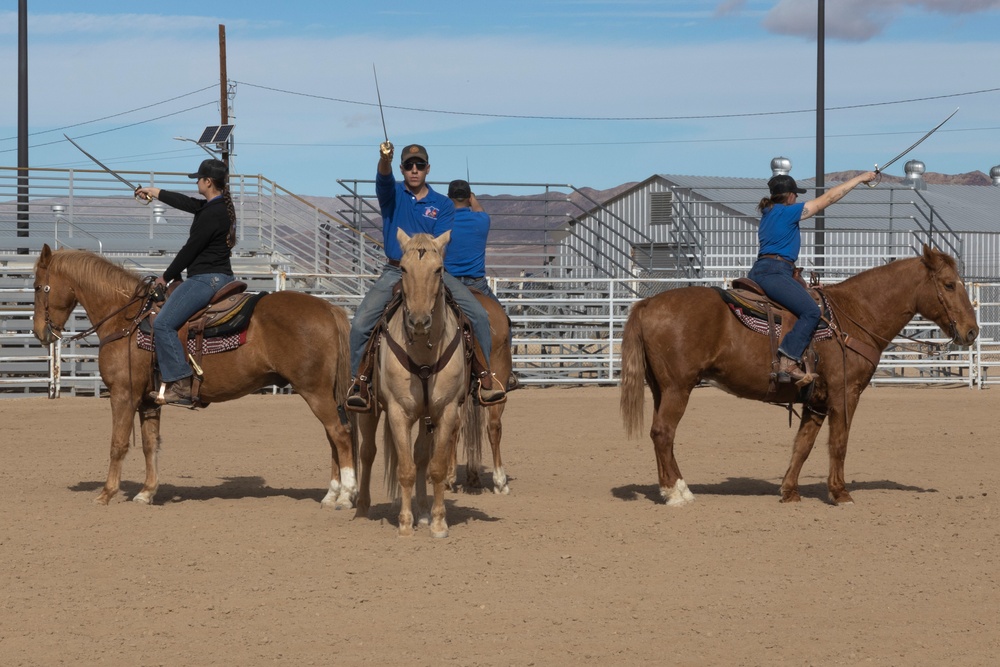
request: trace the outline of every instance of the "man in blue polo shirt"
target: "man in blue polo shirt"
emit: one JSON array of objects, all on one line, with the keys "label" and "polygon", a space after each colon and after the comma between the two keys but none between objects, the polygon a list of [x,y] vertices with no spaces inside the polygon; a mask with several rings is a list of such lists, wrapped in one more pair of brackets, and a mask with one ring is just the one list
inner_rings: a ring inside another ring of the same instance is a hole
[{"label": "man in blue polo shirt", "polygon": [[[389,141],[380,144],[380,157],[377,168],[376,191],[383,220],[383,240],[387,261],[382,274],[359,305],[352,320],[350,336],[352,384],[346,403],[347,410],[366,413],[370,408],[371,355],[366,353],[372,333],[392,295],[392,288],[401,278],[399,263],[403,253],[395,236],[397,229],[403,229],[407,234],[426,233],[437,236],[453,228],[455,209],[450,199],[432,189],[426,182],[430,167],[427,150],[418,144],[407,145],[402,151],[400,167],[404,183],[396,182],[392,170],[394,147]],[[507,399],[500,382],[494,382],[488,363],[491,351],[491,342],[488,316],[482,306],[461,282],[445,271],[443,279],[458,305],[471,321],[475,340],[473,360],[473,370],[479,381],[479,401],[485,405],[499,404]]]}]

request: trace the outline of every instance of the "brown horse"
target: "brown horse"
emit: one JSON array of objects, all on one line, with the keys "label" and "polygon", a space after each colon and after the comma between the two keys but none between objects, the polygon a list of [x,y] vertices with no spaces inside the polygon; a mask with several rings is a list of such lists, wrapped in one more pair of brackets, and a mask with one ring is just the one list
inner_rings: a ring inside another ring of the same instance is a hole
[{"label": "brown horse", "polygon": [[[236,399],[273,384],[292,386],[305,400],[316,417],[323,423],[332,452],[332,477],[322,505],[349,509],[357,495],[352,435],[336,410],[349,388],[348,345],[349,322],[344,310],[313,296],[295,292],[277,292],[260,298],[246,332],[246,343],[234,350],[204,356],[201,364],[204,374],[200,400],[205,404]],[[81,304],[101,341],[98,363],[102,379],[109,390],[112,410],[111,464],[106,482],[95,502],[106,505],[119,490],[122,466],[138,410],[146,471],[145,483],[133,501],[152,504],[158,485],[157,455],[159,448],[160,407],[146,396],[154,387],[153,354],[138,347],[133,323],[149,290],[149,282],[96,254],[75,250],[52,251],[45,244],[35,267],[34,335],[44,344],[51,344],[61,337],[62,328],[77,303]],[[131,330],[129,336],[119,337],[119,332]]]},{"label": "brown horse", "polygon": [[[435,238],[427,234],[415,234],[412,238],[399,229],[396,235],[404,252],[400,260],[402,305],[390,318],[379,340],[374,387],[375,404],[371,412],[357,415],[362,438],[360,488],[356,515],[366,517],[370,504],[370,477],[376,449],[375,434],[381,412],[385,410],[384,441],[387,484],[392,492],[398,491],[401,499],[398,527],[399,536],[412,536],[414,517],[411,499],[416,488],[418,520],[421,524],[429,523],[432,537],[448,537],[448,527],[445,514],[444,493],[449,465],[454,456],[455,436],[460,420],[460,408],[469,388],[470,367],[463,334],[455,313],[447,303],[442,279],[444,250],[450,238],[450,230]],[[427,513],[426,475],[432,479],[433,505]],[[411,437],[415,425],[419,428],[416,440]]]},{"label": "brown horse", "polygon": [[[476,401],[468,400],[462,409],[462,435],[466,457],[466,484],[472,488],[482,488],[480,472],[482,442],[484,430],[490,443],[493,457],[492,477],[494,494],[509,494],[508,478],[502,462],[500,447],[502,436],[502,417],[506,403],[484,407]],[[509,338],[509,321],[501,305],[493,299],[476,291],[472,291],[489,316],[492,348],[490,366],[494,376],[508,387],[512,373],[512,353]],[[456,472],[456,463],[454,459],[449,471],[449,488],[455,488]]]},{"label": "brown horse", "polygon": [[[650,434],[654,445],[661,497],[670,505],[681,505],[694,499],[682,476],[674,454],[674,437],[693,388],[703,379],[740,397],[776,403],[798,402],[795,385],[779,385],[778,393],[769,393],[770,344],[767,336],[753,332],[738,321],[715,290],[705,287],[688,287],[665,292],[633,304],[623,335],[620,407],[627,436],[636,437],[643,424],[643,380],[650,385],[655,411]],[[876,370],[876,363],[854,351],[867,348],[874,360],[917,313],[939,325],[958,345],[970,345],[979,332],[972,304],[952,258],[925,245],[921,257],[900,260],[863,272],[840,283],[823,288],[840,330],[840,337],[814,343],[819,356],[817,388],[805,402],[788,469],[781,484],[781,502],[799,501],[798,477],[826,416],[830,416],[828,489],[830,500],[837,505],[853,502],[845,487],[844,468],[850,426],[859,398]],[[783,312],[785,327],[795,320]]]}]

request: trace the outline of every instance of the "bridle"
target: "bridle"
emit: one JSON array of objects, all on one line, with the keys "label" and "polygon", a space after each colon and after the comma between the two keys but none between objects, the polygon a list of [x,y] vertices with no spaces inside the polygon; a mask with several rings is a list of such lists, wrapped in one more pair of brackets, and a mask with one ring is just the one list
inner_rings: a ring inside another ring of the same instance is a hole
[{"label": "bridle", "polygon": [[82,339],[94,333],[104,324],[114,317],[122,313],[132,305],[141,304],[138,310],[134,316],[124,316],[132,322],[129,327],[115,332],[99,341],[100,346],[117,339],[130,336],[135,330],[152,305],[153,295],[151,286],[155,278],[147,277],[138,284],[129,300],[122,306],[95,323],[86,330],[70,336],[62,335],[63,327],[54,324],[50,314],[49,303],[49,295],[52,289],[49,284],[35,286],[36,297],[41,292],[46,331],[57,340],[70,342]]}]

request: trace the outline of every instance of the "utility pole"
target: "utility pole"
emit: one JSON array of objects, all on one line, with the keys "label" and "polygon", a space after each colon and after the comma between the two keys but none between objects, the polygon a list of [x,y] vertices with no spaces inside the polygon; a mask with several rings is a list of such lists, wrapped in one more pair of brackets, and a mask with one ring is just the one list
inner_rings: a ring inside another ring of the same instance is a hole
[{"label": "utility pole", "polygon": [[[227,125],[229,120],[228,99],[228,83],[226,57],[226,47],[225,24],[219,24],[220,77],[220,95],[221,125]],[[223,149],[222,155],[222,159],[228,170],[230,154],[228,149],[230,138],[226,138],[226,148]]]},{"label": "utility pole", "polygon": [[[816,114],[816,166],[815,187],[816,197],[820,197],[825,191],[825,40],[825,0],[818,0],[817,47],[817,91]],[[815,259],[817,268],[825,266],[825,213],[821,211],[815,215]]]},{"label": "utility pole", "polygon": [[[16,228],[18,238],[29,236],[29,187],[28,122],[28,60],[27,37],[27,0],[19,0],[18,47],[18,172],[17,219]],[[17,254],[28,254],[28,248],[17,248]]]}]

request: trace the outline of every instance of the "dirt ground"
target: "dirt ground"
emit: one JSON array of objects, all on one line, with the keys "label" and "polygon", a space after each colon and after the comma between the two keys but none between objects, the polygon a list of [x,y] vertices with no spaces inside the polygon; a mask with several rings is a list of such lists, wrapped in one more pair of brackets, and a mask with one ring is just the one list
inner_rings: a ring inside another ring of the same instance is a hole
[{"label": "dirt ground", "polygon": [[737,399],[710,388],[696,390],[678,436],[678,461],[697,502],[675,509],[660,503],[650,440],[625,441],[619,418],[617,388],[528,389],[511,394],[504,424],[504,458],[512,493],[449,493],[450,538],[433,540],[424,526],[410,539],[396,537],[396,511],[381,485],[381,454],[377,460],[371,519],[353,519],[353,512],[320,509],[329,474],[329,452],[319,424],[296,396],[253,396],[198,412],[165,408],[160,491],[153,507],[127,502],[139,490],[143,474],[141,448],[129,452],[121,495],[105,508],[93,503],[106,475],[111,414],[107,399],[2,399],[0,562],[4,584],[0,628],[0,661],[5,665],[308,665],[352,664],[477,665],[994,665],[1000,655],[1000,534],[996,421],[1000,400],[997,390],[872,388],[862,398],[845,467],[855,505],[836,508],[826,503],[826,428],[803,472],[801,504],[778,504],[778,487],[790,455],[793,434],[783,408]]}]

